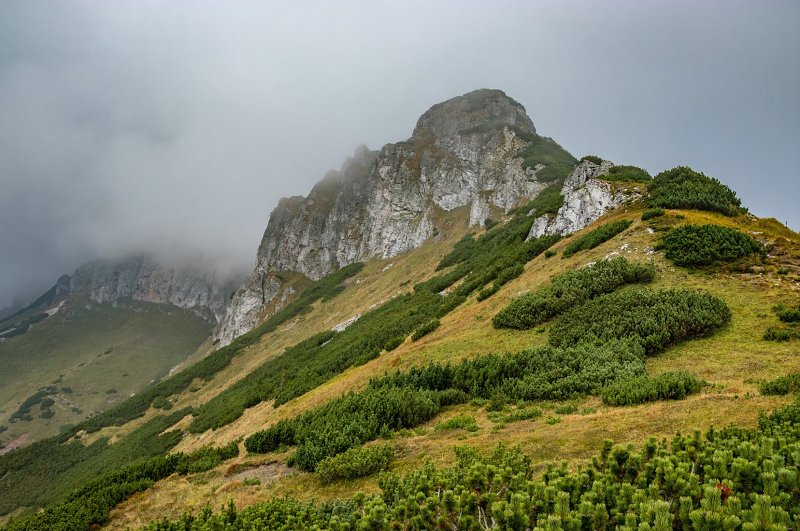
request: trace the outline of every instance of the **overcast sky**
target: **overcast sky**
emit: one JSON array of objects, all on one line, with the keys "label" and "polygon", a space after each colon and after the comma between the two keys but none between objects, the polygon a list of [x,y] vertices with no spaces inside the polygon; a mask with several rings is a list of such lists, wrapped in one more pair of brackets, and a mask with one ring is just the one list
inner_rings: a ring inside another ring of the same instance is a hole
[{"label": "overcast sky", "polygon": [[1,0],[0,15],[0,308],[15,295],[33,296],[89,258],[149,248],[176,258],[198,255],[224,269],[250,269],[271,209],[281,196],[305,194],[327,169],[338,167],[360,142],[374,148],[409,137],[418,116],[433,104],[480,87],[500,88],[524,105],[540,133],[552,137],[577,156],[596,153],[617,162],[643,166],[654,173],[684,163],[732,185],[756,215],[773,216],[800,230],[798,155],[800,144],[800,1],[674,1],[585,2],[499,1],[242,2],[132,1],[57,2]]}]

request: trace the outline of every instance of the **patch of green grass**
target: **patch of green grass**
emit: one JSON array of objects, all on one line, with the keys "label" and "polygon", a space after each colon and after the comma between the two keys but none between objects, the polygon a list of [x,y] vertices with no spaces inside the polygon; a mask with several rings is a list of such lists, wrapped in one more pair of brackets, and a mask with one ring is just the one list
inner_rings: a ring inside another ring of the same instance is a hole
[{"label": "patch of green grass", "polygon": [[476,420],[474,416],[462,415],[458,415],[447,420],[436,424],[435,429],[437,431],[444,431],[462,429],[471,432],[475,432],[479,429],[476,423]]}]

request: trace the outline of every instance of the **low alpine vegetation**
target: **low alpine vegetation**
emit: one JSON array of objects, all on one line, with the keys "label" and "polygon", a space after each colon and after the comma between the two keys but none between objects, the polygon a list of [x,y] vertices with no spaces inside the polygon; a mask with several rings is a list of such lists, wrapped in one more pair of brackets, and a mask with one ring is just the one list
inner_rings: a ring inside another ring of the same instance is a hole
[{"label": "low alpine vegetation", "polygon": [[648,183],[652,181],[651,175],[645,170],[635,166],[625,165],[615,166],[610,167],[608,174],[600,176],[600,179],[608,181]]},{"label": "low alpine vegetation", "polygon": [[550,344],[559,347],[569,347],[593,338],[604,341],[629,338],[640,343],[648,355],[652,355],[684,340],[708,335],[728,324],[732,315],[724,301],[706,292],[686,289],[671,289],[655,291],[644,289],[634,290],[630,289],[607,294],[574,308],[558,317],[550,328]]},{"label": "low alpine vegetation", "polygon": [[402,373],[398,372],[372,381],[369,387],[375,389],[391,388],[435,391],[457,391],[469,398],[478,398],[493,400],[499,395],[508,400],[537,400],[542,399],[561,400],[594,394],[604,387],[619,380],[645,374],[644,351],[636,341],[610,341],[602,344],[583,343],[569,348],[558,348],[547,346],[511,354],[491,354],[453,364],[431,364]]},{"label": "low alpine vegetation", "polygon": [[779,305],[774,308],[775,312],[780,321],[786,323],[800,323],[800,306],[794,307],[787,307],[784,305]]},{"label": "low alpine vegetation", "polygon": [[661,373],[656,376],[641,376],[619,381],[603,389],[601,396],[605,404],[616,406],[623,406],[663,400],[679,400],[700,391],[704,385],[703,381],[690,373],[683,371]]},{"label": "low alpine vegetation", "polygon": [[604,243],[625,230],[632,224],[632,220],[617,220],[603,225],[576,239],[566,246],[563,252],[564,258],[569,257],[580,251],[592,249]]},{"label": "low alpine vegetation", "polygon": [[762,382],[760,386],[760,392],[764,395],[785,395],[791,393],[796,393],[800,392],[800,373],[793,373],[782,376],[770,381]]},{"label": "low alpine vegetation", "polygon": [[434,319],[427,322],[415,330],[411,337],[414,342],[421,338],[427,335],[435,330],[440,327],[441,323],[438,319]]},{"label": "low alpine vegetation", "polygon": [[355,447],[341,454],[323,459],[317,466],[317,475],[322,484],[326,484],[336,481],[353,479],[368,476],[387,469],[394,456],[394,449],[389,445],[378,445],[367,447]]},{"label": "low alpine vegetation", "polygon": [[746,211],[741,206],[741,202],[734,191],[716,179],[695,171],[688,167],[680,166],[669,170],[659,173],[648,186],[648,198],[646,202],[648,207],[656,207],[676,209],[693,209],[717,212],[730,216],[734,216]]},{"label": "low alpine vegetation", "polygon": [[633,263],[621,256],[613,259],[600,261],[580,269],[571,270],[553,277],[550,284],[534,292],[516,298],[493,318],[494,328],[530,329],[575,306],[581,304],[602,294],[609,293],[627,284],[651,282],[655,276],[655,268],[651,265]]},{"label": "low alpine vegetation", "polygon": [[800,339],[800,330],[789,328],[768,328],[764,335],[764,340],[770,341],[781,342]]},{"label": "low alpine vegetation", "polygon": [[751,237],[737,230],[712,224],[700,225],[693,225],[689,224],[672,229],[665,234],[660,243],[659,248],[665,250],[665,255],[677,265],[686,266],[705,266],[720,262],[731,262],[749,255],[765,255],[764,247]]},{"label": "low alpine vegetation", "polygon": [[665,215],[665,210],[662,208],[649,208],[649,209],[644,210],[640,220],[644,221]]},{"label": "low alpine vegetation", "polygon": [[484,456],[469,447],[456,447],[457,464],[445,470],[428,465],[401,477],[390,473],[378,480],[382,492],[371,496],[360,495],[352,500],[318,504],[283,497],[237,511],[233,504],[217,513],[186,514],[176,521],[163,520],[148,527],[152,531],[183,531],[312,528],[329,529],[484,529],[493,526],[499,529],[762,529],[793,529],[800,518],[800,479],[797,474],[800,452],[800,402],[761,419],[758,429],[732,427],[689,435],[676,434],[670,442],[652,437],[639,448],[606,442],[586,467],[549,467],[544,474],[517,448],[498,447],[492,455]]}]

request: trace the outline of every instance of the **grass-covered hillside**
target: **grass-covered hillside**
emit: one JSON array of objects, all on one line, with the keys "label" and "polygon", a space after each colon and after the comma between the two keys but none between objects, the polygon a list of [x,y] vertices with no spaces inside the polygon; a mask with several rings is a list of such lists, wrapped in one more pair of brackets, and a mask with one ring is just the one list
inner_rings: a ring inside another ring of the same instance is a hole
[{"label": "grass-covered hillside", "polygon": [[754,218],[718,182],[692,175],[683,186],[683,168],[646,183],[656,199],[627,204],[573,235],[526,241],[535,203],[466,238],[464,225],[406,255],[349,267],[317,282],[260,327],[194,365],[56,439],[0,458],[0,507],[11,529],[78,528],[98,524],[117,530],[151,525],[158,529],[338,528],[478,529],[499,526],[509,529],[707,528],[797,528],[799,497],[800,414],[792,396],[800,386],[800,343],[795,312],[800,305],[800,236],[772,220]]},{"label": "grass-covered hillside", "polygon": [[[0,344],[0,431],[0,442],[6,450],[57,434],[67,427],[77,424],[125,399],[168,374],[187,359],[210,334],[210,324],[192,313],[175,307],[143,303],[120,306],[91,304],[79,295],[73,295],[61,305],[52,305],[58,311],[25,329],[25,333],[6,338]],[[18,321],[27,319],[23,314]]]}]

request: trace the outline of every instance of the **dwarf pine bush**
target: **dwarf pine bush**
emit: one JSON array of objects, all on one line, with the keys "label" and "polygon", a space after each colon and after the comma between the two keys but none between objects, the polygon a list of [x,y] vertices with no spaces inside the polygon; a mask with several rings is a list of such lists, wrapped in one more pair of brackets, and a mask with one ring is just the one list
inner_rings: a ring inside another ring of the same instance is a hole
[{"label": "dwarf pine bush", "polygon": [[653,355],[680,341],[708,335],[728,324],[732,315],[724,301],[704,291],[684,289],[670,289],[655,291],[644,289],[630,289],[604,295],[572,309],[558,317],[550,328],[550,344],[559,347],[567,347],[595,338],[603,341],[628,338],[640,343],[648,355]]},{"label": "dwarf pine bush", "polygon": [[734,191],[716,179],[695,171],[688,167],[680,166],[669,170],[659,173],[648,186],[648,197],[646,203],[648,207],[656,207],[678,209],[692,209],[718,212],[726,215],[733,216],[745,211],[741,206],[741,202]]},{"label": "dwarf pine bush", "polygon": [[700,225],[693,225],[689,224],[674,228],[666,233],[659,244],[659,248],[664,250],[666,257],[678,265],[685,266],[705,266],[720,262],[730,262],[752,254],[764,255],[765,251],[762,245],[751,237],[737,230],[712,224]]},{"label": "dwarf pine bush", "polygon": [[625,230],[632,224],[632,220],[619,220],[607,223],[577,238],[565,247],[563,253],[564,258],[569,257],[580,251],[592,249],[604,243]]},{"label": "dwarf pine bush", "polygon": [[553,277],[550,284],[534,292],[516,298],[493,318],[493,324],[495,328],[529,329],[548,320],[574,306],[581,304],[602,294],[611,292],[626,284],[651,282],[655,276],[655,268],[649,264],[633,263],[621,256],[613,259],[599,261],[583,268],[565,272]]}]

